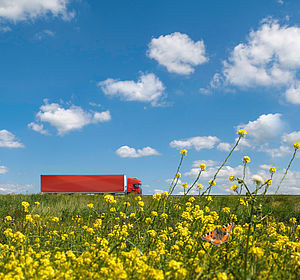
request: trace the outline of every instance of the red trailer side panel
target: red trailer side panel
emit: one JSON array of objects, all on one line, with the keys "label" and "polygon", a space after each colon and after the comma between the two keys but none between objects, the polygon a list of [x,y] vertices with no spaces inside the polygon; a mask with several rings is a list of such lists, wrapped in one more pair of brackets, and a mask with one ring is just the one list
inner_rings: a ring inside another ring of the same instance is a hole
[{"label": "red trailer side panel", "polygon": [[86,193],[109,192],[113,193],[116,192],[124,192],[125,190],[126,179],[125,175],[41,175],[41,192],[66,193],[70,193],[79,192]]}]

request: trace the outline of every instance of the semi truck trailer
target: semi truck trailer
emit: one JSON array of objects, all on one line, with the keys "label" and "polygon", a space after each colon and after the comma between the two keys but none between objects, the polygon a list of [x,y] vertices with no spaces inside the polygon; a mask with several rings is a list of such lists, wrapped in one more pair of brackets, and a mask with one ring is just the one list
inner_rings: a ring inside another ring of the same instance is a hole
[{"label": "semi truck trailer", "polygon": [[136,178],[129,178],[125,175],[41,175],[41,193],[104,193],[123,194],[134,193],[142,195],[141,181]]}]

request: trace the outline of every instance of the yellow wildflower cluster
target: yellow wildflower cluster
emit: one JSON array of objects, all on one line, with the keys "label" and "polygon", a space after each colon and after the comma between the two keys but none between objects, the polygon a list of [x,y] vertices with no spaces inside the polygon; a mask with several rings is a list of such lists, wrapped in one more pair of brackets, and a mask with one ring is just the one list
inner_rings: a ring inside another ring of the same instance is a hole
[{"label": "yellow wildflower cluster", "polygon": [[[162,193],[146,198],[138,196],[115,197],[108,195],[96,197],[93,203],[84,203],[81,211],[68,218],[64,211],[60,215],[51,208],[46,208],[43,201],[40,207],[33,207],[29,213],[29,203],[22,203],[23,212],[16,215],[4,216],[0,234],[0,279],[111,279],[152,279],[156,280],[185,279],[243,279],[243,262],[245,254],[248,230],[250,228],[249,243],[249,265],[254,269],[250,271],[252,279],[292,279],[300,264],[300,225],[296,218],[292,218],[285,223],[277,221],[271,216],[266,219],[256,218],[256,228],[238,211],[225,205],[221,206],[214,202],[210,196],[202,199],[198,196],[173,197],[166,199],[169,193]],[[218,247],[201,239],[203,235],[231,222],[235,222],[235,226],[231,232],[228,243]],[[243,206],[237,205],[244,211],[248,211],[251,200],[244,198],[238,198]]]}]

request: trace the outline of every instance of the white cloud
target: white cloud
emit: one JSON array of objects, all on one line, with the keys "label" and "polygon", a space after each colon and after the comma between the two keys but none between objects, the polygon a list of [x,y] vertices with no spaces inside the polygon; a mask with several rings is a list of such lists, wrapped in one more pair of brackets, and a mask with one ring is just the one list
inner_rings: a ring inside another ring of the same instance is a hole
[{"label": "white cloud", "polygon": [[32,122],[28,124],[28,127],[35,131],[45,135],[48,134],[48,131],[44,129],[44,128],[43,124],[39,124]]},{"label": "white cloud", "polygon": [[282,141],[291,145],[292,145],[296,142],[300,142],[300,131],[293,131],[295,132],[287,133],[283,134],[282,139]]},{"label": "white cloud", "polygon": [[9,26],[0,26],[0,32],[4,33],[9,32],[12,30]]},{"label": "white cloud", "polygon": [[159,152],[154,149],[150,147],[145,147],[141,149],[136,149],[125,145],[116,150],[116,154],[121,157],[126,158],[135,158],[142,157],[146,156],[159,155]]},{"label": "white cloud", "polygon": [[246,130],[248,132],[247,137],[251,138],[257,143],[259,143],[267,141],[274,139],[280,135],[284,127],[284,123],[281,119],[281,114],[277,113],[275,114],[264,114],[260,116],[257,120],[253,121],[249,121],[248,124],[244,125],[239,125],[237,128],[238,130],[242,128]]},{"label": "white cloud", "polygon": [[295,76],[295,70],[300,67],[300,56],[299,52],[300,42],[300,28],[294,27],[281,26],[273,19],[263,23],[261,27],[256,31],[251,31],[249,37],[247,44],[241,43],[235,47],[228,61],[224,62],[224,75],[229,83],[240,86],[251,86],[258,85],[262,86],[277,85],[283,85],[291,82]]},{"label": "white cloud", "polygon": [[222,142],[218,144],[217,149],[221,151],[228,151],[226,152],[230,151],[231,147],[231,144],[230,143]]},{"label": "white cloud", "polygon": [[300,104],[300,82],[298,81],[291,85],[291,87],[286,90],[285,95],[287,101],[293,104]]},{"label": "white cloud", "polygon": [[[278,192],[280,194],[288,194],[299,195],[300,193],[300,184],[299,186],[300,178],[300,171],[292,170],[290,169],[287,174],[283,182],[282,183]],[[268,192],[269,193],[275,193],[276,190],[286,170],[284,169],[277,169],[276,173],[274,175],[272,180],[272,184]],[[270,178],[270,174],[268,170],[264,169],[257,173],[265,179]]]},{"label": "white cloud", "polygon": [[29,184],[21,185],[23,184],[13,183],[7,183],[5,184],[0,184],[0,193],[3,194],[21,194],[19,193],[26,194],[37,193],[40,191],[38,187],[34,185]]},{"label": "white cloud", "polygon": [[257,86],[270,87],[286,87],[285,97],[287,101],[294,104],[300,104],[299,82],[297,80],[297,74],[300,69],[300,28],[296,26],[282,26],[275,20],[269,19],[263,21],[258,30],[250,32],[247,42],[238,44],[233,50],[229,58],[225,61],[221,78],[218,76],[212,80],[210,87],[212,88],[221,86],[219,84],[228,84],[244,88]]},{"label": "white cloud", "polygon": [[54,16],[61,16],[64,20],[68,20],[74,17],[74,12],[67,11],[67,6],[70,1],[68,0],[0,0],[0,18],[1,18],[15,22],[20,21],[39,18],[40,17],[44,17],[50,14]]},{"label": "white cloud", "polygon": [[[219,171],[216,181],[218,183],[225,181],[229,183],[228,179],[229,175],[233,174],[237,176],[241,177],[243,173],[243,167],[244,166],[240,165],[236,167],[233,167],[226,165]],[[211,179],[213,178],[219,167],[219,166],[208,167],[204,172],[200,173],[202,178]],[[199,168],[192,168],[191,170],[183,174],[186,176],[192,178],[196,178],[199,172]]]},{"label": "white cloud", "polygon": [[152,39],[149,45],[148,56],[156,60],[160,64],[166,67],[169,72],[180,74],[189,74],[194,72],[194,67],[201,64],[205,63],[208,59],[205,55],[205,48],[203,40],[195,42],[187,35],[177,32],[170,34],[165,36],[161,35],[160,37]]},{"label": "white cloud", "polygon": [[111,120],[111,116],[110,111],[106,110],[108,111],[99,112],[95,112],[93,118],[92,122],[96,123],[99,122],[104,122],[109,121]]},{"label": "white cloud", "polygon": [[209,167],[217,165],[218,163],[217,161],[209,160],[197,160],[193,162],[192,166],[195,167],[199,167],[200,164],[205,164],[207,168],[208,167]]},{"label": "white cloud", "polygon": [[8,168],[5,166],[0,166],[0,174],[4,174],[8,172]]},{"label": "white cloud", "polygon": [[17,140],[14,134],[6,130],[0,130],[0,147],[15,148],[22,148],[25,146],[22,143]]},{"label": "white cloud", "polygon": [[[271,155],[273,157],[283,157],[289,155],[291,155],[294,151],[293,143],[296,142],[300,142],[300,131],[293,131],[295,132],[287,133],[283,134],[281,138],[282,142],[282,144],[277,148],[268,148],[264,150]],[[300,158],[300,154],[298,152],[296,158]]]},{"label": "white cloud", "polygon": [[220,141],[219,138],[218,138],[214,136],[199,136],[195,137],[189,138],[185,140],[172,140],[174,141],[170,142],[170,146],[173,148],[181,149],[184,148],[193,148],[197,150],[195,151],[199,151],[202,149],[212,149],[215,145],[216,143]]},{"label": "white cloud", "polygon": [[[40,111],[36,115],[37,121],[42,122],[47,122],[51,125],[57,129],[59,135],[62,135],[70,131],[74,130],[78,130],[87,125],[94,123],[105,122],[111,120],[111,116],[109,111],[99,112],[85,112],[82,108],[78,106],[72,105],[68,108],[63,108],[60,104],[54,103],[49,104],[45,99],[45,104],[40,107]],[[43,128],[42,124],[30,123],[28,126],[32,128],[32,129],[41,133],[47,133]]]},{"label": "white cloud", "polygon": [[54,37],[55,35],[56,34],[52,31],[50,30],[44,30],[35,34],[35,38],[38,40],[41,40],[47,37]]},{"label": "white cloud", "polygon": [[131,101],[150,102],[154,105],[157,105],[159,100],[164,94],[164,90],[165,88],[162,82],[152,73],[148,74],[142,74],[137,82],[131,80],[129,81],[121,81],[113,79],[108,79],[104,81],[98,83],[104,93],[105,94],[111,96],[118,96],[127,101]]},{"label": "white cloud", "polygon": [[174,182],[173,179],[167,179],[164,181],[168,184],[172,184],[172,182],[175,183],[177,181],[177,185],[181,185],[182,183],[182,182],[179,178],[178,181],[177,180],[177,178],[175,178]]}]

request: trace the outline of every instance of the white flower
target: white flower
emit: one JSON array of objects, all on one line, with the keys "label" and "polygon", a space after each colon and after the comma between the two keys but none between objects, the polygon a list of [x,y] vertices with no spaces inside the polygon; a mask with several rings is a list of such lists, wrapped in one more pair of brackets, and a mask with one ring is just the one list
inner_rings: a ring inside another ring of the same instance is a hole
[{"label": "white flower", "polygon": [[253,175],[252,178],[253,182],[257,184],[258,185],[260,185],[264,183],[264,182],[263,178],[259,175]]}]

